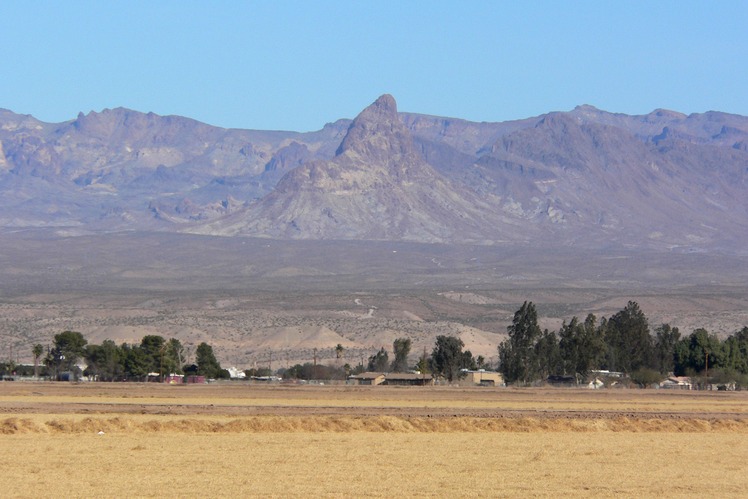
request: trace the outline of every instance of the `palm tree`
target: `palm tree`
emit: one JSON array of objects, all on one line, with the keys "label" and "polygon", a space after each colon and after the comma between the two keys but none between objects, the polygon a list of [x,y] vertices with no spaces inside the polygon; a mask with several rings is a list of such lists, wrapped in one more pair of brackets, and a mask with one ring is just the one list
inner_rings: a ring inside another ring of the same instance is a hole
[{"label": "palm tree", "polygon": [[39,344],[35,344],[32,348],[32,352],[34,359],[34,377],[38,379],[39,372],[38,374],[39,360],[44,351],[43,345]]},{"label": "palm tree", "polygon": [[336,358],[339,359],[342,357],[344,351],[344,347],[339,343],[340,344],[337,344],[335,348]]}]

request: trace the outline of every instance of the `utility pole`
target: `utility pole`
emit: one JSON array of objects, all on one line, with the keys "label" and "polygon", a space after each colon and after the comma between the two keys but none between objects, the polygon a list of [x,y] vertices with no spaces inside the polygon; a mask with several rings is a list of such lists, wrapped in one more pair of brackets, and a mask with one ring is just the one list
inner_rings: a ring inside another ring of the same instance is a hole
[{"label": "utility pole", "polygon": [[313,350],[313,363],[312,378],[315,379],[317,378],[317,349],[316,346]]}]

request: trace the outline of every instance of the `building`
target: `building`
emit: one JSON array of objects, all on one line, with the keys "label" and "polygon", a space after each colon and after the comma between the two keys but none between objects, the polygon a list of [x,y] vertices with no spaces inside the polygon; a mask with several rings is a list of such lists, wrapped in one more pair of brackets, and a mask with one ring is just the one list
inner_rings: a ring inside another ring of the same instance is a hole
[{"label": "building", "polygon": [[431,374],[411,373],[389,373],[385,375],[383,384],[397,386],[422,386],[433,385],[434,381]]},{"label": "building", "polygon": [[378,385],[383,383],[385,379],[385,374],[378,372],[366,372],[359,374],[355,375],[351,375],[348,379],[359,385]]},{"label": "building", "polygon": [[503,375],[498,372],[488,371],[480,369],[482,370],[462,370],[461,373],[465,376],[460,379],[460,386],[503,386],[504,384]]},{"label": "building", "polygon": [[667,379],[660,383],[660,388],[670,389],[692,390],[692,385],[690,377],[683,377],[671,376],[667,378]]}]

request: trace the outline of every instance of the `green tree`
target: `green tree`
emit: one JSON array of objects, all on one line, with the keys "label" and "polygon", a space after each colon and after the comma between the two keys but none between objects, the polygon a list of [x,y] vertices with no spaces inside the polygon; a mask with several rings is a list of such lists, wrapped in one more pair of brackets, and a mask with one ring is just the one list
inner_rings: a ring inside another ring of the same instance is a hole
[{"label": "green tree", "polygon": [[394,356],[395,356],[390,369],[391,372],[404,372],[408,370],[408,355],[410,354],[411,346],[411,340],[407,338],[399,338],[394,341],[393,346]]},{"label": "green tree", "polygon": [[514,315],[512,323],[508,328],[508,339],[502,342],[498,347],[499,359],[499,368],[508,383],[517,382],[527,383],[534,380],[539,376],[536,358],[535,346],[542,333],[537,321],[537,312],[533,303],[526,301]]},{"label": "green tree", "polygon": [[663,380],[663,375],[661,373],[654,369],[644,367],[632,372],[630,376],[632,381],[637,384],[642,388],[646,388],[658,383]]},{"label": "green tree", "polygon": [[654,352],[655,361],[657,370],[664,375],[675,371],[675,349],[676,345],[680,339],[680,333],[677,327],[672,327],[668,324],[663,324],[655,329]]},{"label": "green tree", "polygon": [[37,378],[39,377],[39,361],[44,352],[44,347],[40,344],[35,344],[32,348],[32,353],[34,360],[34,377]]},{"label": "green tree", "polygon": [[122,350],[111,340],[107,339],[100,345],[87,345],[86,350],[86,359],[88,366],[85,374],[97,376],[102,381],[114,381],[123,375],[125,371]]},{"label": "green tree", "polygon": [[198,370],[198,374],[205,376],[208,378],[216,378],[220,376],[222,369],[214,354],[212,346],[202,341],[198,346],[196,350],[196,362]]},{"label": "green tree", "polygon": [[335,348],[335,351],[336,359],[341,359],[343,355],[344,351],[344,346],[343,348],[342,344],[338,343]]},{"label": "green tree", "polygon": [[186,350],[178,339],[174,338],[170,338],[162,348],[164,353],[162,362],[163,374],[183,374],[182,366],[184,366],[186,362]]},{"label": "green tree", "polygon": [[367,370],[375,372],[387,372],[389,365],[388,352],[382,347],[377,353],[369,357],[368,361]]},{"label": "green tree", "polygon": [[748,327],[744,327],[739,331],[727,338],[724,345],[726,358],[725,361],[727,367],[743,374],[748,374]]},{"label": "green tree", "polygon": [[591,370],[598,368],[606,352],[606,347],[601,329],[597,325],[597,319],[593,314],[589,314],[583,323],[578,322],[577,317],[573,317],[569,323],[564,322],[559,332],[559,348],[565,374],[577,374],[586,378]]},{"label": "green tree", "polygon": [[146,335],[141,340],[140,348],[146,360],[148,373],[159,373],[159,375],[164,375],[163,363],[166,352],[165,347],[166,341],[162,336],[156,335]]},{"label": "green tree", "polygon": [[708,374],[708,370],[714,368],[721,368],[725,367],[725,361],[727,357],[725,354],[725,347],[719,339],[714,335],[709,334],[704,328],[698,328],[690,335],[676,344],[675,364],[675,368],[678,373],[694,372]]},{"label": "green tree", "polygon": [[120,348],[122,357],[122,361],[124,368],[124,374],[127,379],[145,380],[149,372],[149,360],[140,346],[136,345],[123,344]]},{"label": "green tree", "polygon": [[563,373],[563,364],[560,352],[558,338],[554,332],[550,332],[546,329],[537,340],[534,350],[534,358],[536,362],[535,371],[537,372],[540,379],[545,379],[549,376]]},{"label": "green tree", "polygon": [[460,370],[464,365],[465,360],[462,349],[464,345],[463,341],[457,337],[441,335],[436,337],[436,343],[431,356],[430,365],[432,373],[439,375],[445,378],[450,382],[458,379]]},{"label": "green tree", "polygon": [[430,359],[426,352],[426,349],[424,347],[423,353],[419,357],[419,359],[415,366],[416,370],[420,373],[425,374],[431,373],[430,363]]},{"label": "green tree", "polygon": [[52,373],[53,377],[59,380],[63,372],[68,372],[77,378],[78,374],[77,362],[85,356],[85,348],[87,341],[81,333],[72,331],[65,331],[55,336],[53,346],[47,358],[46,362]]},{"label": "green tree", "polygon": [[636,302],[629,301],[626,307],[610,318],[605,325],[605,339],[608,349],[606,361],[609,370],[630,373],[644,367],[650,367],[654,364],[653,359],[653,348],[647,319]]}]

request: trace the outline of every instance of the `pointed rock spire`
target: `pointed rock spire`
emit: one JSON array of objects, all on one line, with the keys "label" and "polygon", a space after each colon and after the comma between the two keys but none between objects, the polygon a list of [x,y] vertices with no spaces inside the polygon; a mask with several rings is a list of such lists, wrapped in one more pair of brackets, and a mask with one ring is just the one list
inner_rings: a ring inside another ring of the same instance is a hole
[{"label": "pointed rock spire", "polygon": [[397,105],[395,99],[390,94],[384,94],[359,114],[352,122],[344,139],[335,153],[339,155],[351,150],[360,153],[369,154],[374,150],[384,145],[392,152],[398,151],[402,154],[412,149],[412,138],[404,125],[399,119],[397,112]]}]

